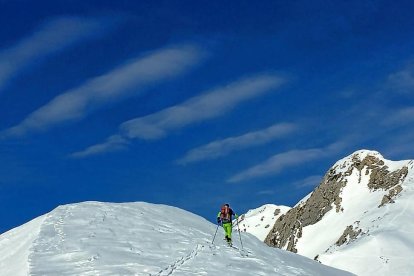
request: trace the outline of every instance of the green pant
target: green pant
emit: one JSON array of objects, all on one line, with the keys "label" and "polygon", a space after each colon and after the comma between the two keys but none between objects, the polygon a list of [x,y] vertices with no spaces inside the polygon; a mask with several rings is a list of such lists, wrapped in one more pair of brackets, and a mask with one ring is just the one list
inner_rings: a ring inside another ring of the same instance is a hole
[{"label": "green pant", "polygon": [[232,223],[225,223],[221,226],[223,226],[225,232],[225,236],[229,238],[230,239],[231,239],[232,233]]}]

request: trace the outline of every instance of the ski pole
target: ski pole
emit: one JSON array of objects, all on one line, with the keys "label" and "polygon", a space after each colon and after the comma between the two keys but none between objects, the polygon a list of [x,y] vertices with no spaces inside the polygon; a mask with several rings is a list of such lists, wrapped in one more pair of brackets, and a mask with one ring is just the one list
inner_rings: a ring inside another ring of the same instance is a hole
[{"label": "ski pole", "polygon": [[237,223],[238,229],[240,241],[242,250],[244,250],[243,247],[241,236],[239,223],[238,218],[236,219]]},{"label": "ski pole", "polygon": [[218,224],[213,238],[212,243],[213,245],[214,243],[214,241],[218,230],[219,224]]}]

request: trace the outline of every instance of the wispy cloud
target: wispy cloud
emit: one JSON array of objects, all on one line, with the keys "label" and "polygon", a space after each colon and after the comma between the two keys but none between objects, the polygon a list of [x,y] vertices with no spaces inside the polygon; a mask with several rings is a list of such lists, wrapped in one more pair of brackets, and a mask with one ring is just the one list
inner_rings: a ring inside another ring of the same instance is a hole
[{"label": "wispy cloud", "polygon": [[388,81],[388,86],[394,91],[402,93],[413,93],[414,91],[414,63],[411,63],[403,69],[397,72],[390,75],[389,74]]},{"label": "wispy cloud", "polygon": [[308,149],[306,150],[294,150],[274,155],[264,162],[260,164],[254,166],[235,175],[228,180],[228,182],[239,182],[247,180],[254,178],[277,174],[284,169],[319,158],[319,156],[323,154],[323,150],[319,149]]},{"label": "wispy cloud", "polygon": [[199,62],[203,55],[202,51],[192,45],[183,45],[183,46],[167,48],[153,52],[145,56],[134,59],[124,65],[98,77],[92,78],[82,85],[78,87],[65,92],[31,114],[18,125],[3,132],[3,136],[11,136],[22,135],[32,130],[38,130],[45,129],[58,124],[83,118],[88,114],[102,106],[119,101],[128,97],[142,93],[144,87],[151,84],[170,78],[174,77],[186,71],[198,62]]},{"label": "wispy cloud", "polygon": [[322,176],[318,175],[311,175],[313,176],[309,176],[304,179],[297,181],[293,183],[293,186],[299,189],[301,188],[310,187],[315,187],[320,184],[321,180],[322,180]]},{"label": "wispy cloud", "polygon": [[276,191],[274,190],[263,190],[256,193],[256,194],[260,196],[264,196],[275,195],[276,193]]},{"label": "wispy cloud", "polygon": [[414,107],[407,107],[395,111],[391,114],[383,119],[383,124],[387,126],[397,126],[406,125],[411,123],[414,122]]},{"label": "wispy cloud", "polygon": [[342,143],[336,143],[332,144],[325,148],[317,148],[301,150],[293,150],[286,152],[277,154],[271,157],[264,162],[247,169],[233,176],[226,181],[233,183],[252,179],[271,175],[275,175],[288,168],[317,159],[324,158],[336,152],[344,146]]},{"label": "wispy cloud", "polygon": [[392,158],[396,157],[394,158],[402,159],[400,158],[409,159],[414,159],[414,129],[409,129],[411,130],[405,130],[403,134],[399,134],[397,137],[393,137],[392,142],[387,145],[384,150],[384,156],[389,156]]},{"label": "wispy cloud", "polygon": [[263,75],[240,80],[223,87],[218,88],[188,100],[180,105],[174,106],[153,114],[128,121],[122,124],[120,128],[123,135],[129,138],[152,139],[158,139],[164,136],[171,130],[180,128],[190,124],[217,117],[229,111],[237,105],[252,98],[259,96],[276,88],[284,82],[282,78],[272,75]]},{"label": "wispy cloud", "polygon": [[397,160],[410,159],[414,159],[414,131],[412,128],[411,131],[407,130],[407,132],[408,133],[399,135],[393,139],[392,143],[389,143],[385,146],[384,151],[384,156],[386,156],[392,159]]},{"label": "wispy cloud", "polygon": [[[159,139],[165,136],[170,131],[184,127],[191,124],[218,117],[229,111],[239,104],[243,102],[271,91],[279,87],[285,80],[275,75],[266,74],[239,80],[226,86],[217,88],[204,93],[200,96],[194,97],[181,104],[160,111],[147,116],[136,118],[121,124],[120,129],[120,135],[126,139],[145,139],[150,140]],[[111,148],[108,140],[101,144],[103,150]],[[90,150],[89,146],[85,151]]]},{"label": "wispy cloud", "polygon": [[70,155],[70,157],[75,158],[83,158],[89,156],[94,155],[105,152],[112,151],[118,151],[126,148],[129,143],[129,141],[118,135],[115,135],[108,138],[106,143],[104,144],[100,144],[93,146],[90,147],[86,150],[78,152],[76,152]]},{"label": "wispy cloud", "polygon": [[217,158],[223,156],[225,156],[234,151],[245,149],[247,148],[264,144],[292,133],[297,129],[296,125],[288,123],[283,123],[279,124],[276,124],[268,128],[257,131],[247,133],[240,136],[225,138],[227,139],[218,140],[191,150],[182,158],[176,162],[180,164],[185,164],[198,161]]},{"label": "wispy cloud", "polygon": [[58,52],[68,47],[84,40],[96,37],[100,34],[109,29],[110,25],[108,20],[100,19],[92,19],[73,17],[61,17],[47,22],[37,29],[29,36],[22,39],[14,45],[8,48],[0,50],[0,91],[17,74],[29,66],[42,60],[49,56]]}]

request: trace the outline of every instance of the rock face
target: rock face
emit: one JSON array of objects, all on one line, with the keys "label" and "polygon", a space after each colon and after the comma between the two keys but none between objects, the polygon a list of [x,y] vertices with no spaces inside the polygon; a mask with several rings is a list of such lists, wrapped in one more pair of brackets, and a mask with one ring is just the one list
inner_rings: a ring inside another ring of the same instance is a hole
[{"label": "rock face", "polygon": [[389,190],[389,193],[386,195],[384,195],[380,205],[377,207],[382,207],[389,203],[395,203],[394,198],[404,189],[400,186],[402,185],[398,185]]},{"label": "rock face", "polygon": [[[271,246],[288,250],[318,260],[327,265],[333,265],[334,260],[344,267],[352,264],[337,260],[334,256],[347,254],[362,244],[372,247],[371,251],[381,252],[387,250],[375,248],[379,243],[371,243],[372,234],[385,237],[385,233],[397,233],[403,235],[408,233],[399,232],[398,223],[405,224],[400,213],[414,212],[409,206],[414,198],[414,164],[413,160],[399,161],[392,161],[384,159],[378,152],[362,150],[336,162],[334,166],[328,170],[321,182],[313,192],[294,207],[278,218],[273,227],[265,239],[265,243]],[[379,264],[384,260],[384,256],[372,256],[372,252],[366,258],[378,258]],[[351,271],[359,275],[371,275],[363,271],[357,270]],[[344,250],[356,242],[360,245],[353,246],[351,250]],[[412,256],[414,253],[414,247],[408,251]],[[354,251],[360,256],[364,256],[364,253]],[[384,238],[386,243],[391,242]],[[409,198],[412,194],[413,198]]]},{"label": "rock face", "polygon": [[335,244],[338,246],[340,246],[346,243],[352,242],[354,240],[361,234],[362,230],[357,228],[355,230],[353,225],[349,225],[345,230],[344,232]]},{"label": "rock face", "polygon": [[315,190],[305,204],[301,204],[296,207],[289,210],[286,214],[279,217],[269,235],[266,237],[265,242],[269,245],[284,249],[297,253],[295,246],[298,240],[302,235],[302,231],[303,227],[314,224],[320,220],[326,213],[332,209],[334,204],[337,213],[340,209],[341,198],[339,195],[342,187],[346,185],[346,181],[338,175],[332,174],[331,169],[325,176],[319,186]]},{"label": "rock face", "polygon": [[306,202],[293,208],[279,218],[266,238],[265,241],[268,245],[288,250],[297,253],[296,244],[302,236],[302,231],[304,227],[315,224],[322,219],[327,212],[334,208],[337,213],[343,211],[341,204],[341,191],[347,184],[349,176],[356,170],[359,175],[358,181],[361,182],[361,176],[364,175],[370,177],[367,185],[371,191],[379,190],[390,191],[378,205],[383,207],[385,204],[393,202],[393,198],[402,191],[402,187],[398,184],[404,180],[408,172],[408,168],[405,166],[400,169],[391,172],[380,154],[375,152],[371,152],[366,155],[359,153],[352,154],[351,162],[347,161],[333,166],[325,175],[321,183],[313,192]]}]

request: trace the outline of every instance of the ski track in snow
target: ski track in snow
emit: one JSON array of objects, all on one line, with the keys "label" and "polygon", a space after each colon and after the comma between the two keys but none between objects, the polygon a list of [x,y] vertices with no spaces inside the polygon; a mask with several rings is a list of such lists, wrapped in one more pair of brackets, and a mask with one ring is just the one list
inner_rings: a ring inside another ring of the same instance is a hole
[{"label": "ski track in snow", "polygon": [[166,276],[171,275],[182,266],[193,259],[198,255],[200,251],[204,246],[202,245],[197,244],[197,246],[187,255],[174,262],[174,263],[163,269],[158,273],[153,275],[154,274],[149,274],[152,276]]},{"label": "ski track in snow", "polygon": [[[231,250],[235,250],[239,252],[241,256],[245,258],[250,256],[246,253],[243,253],[239,248],[232,246],[230,247],[226,246],[222,249],[218,246],[211,244],[207,246],[201,244],[197,244],[195,248],[188,254],[184,256],[179,258],[179,259],[157,273],[155,274],[150,274],[150,276],[165,276],[172,275],[177,272],[179,276],[183,271],[180,272],[180,268],[184,266],[190,266],[192,261],[200,254],[211,254],[215,255],[217,250],[224,250],[226,251]],[[262,265],[267,265],[258,259],[253,258],[256,262]],[[243,251],[251,253],[251,252],[247,250],[243,250]],[[209,249],[209,251],[205,251]]]}]

